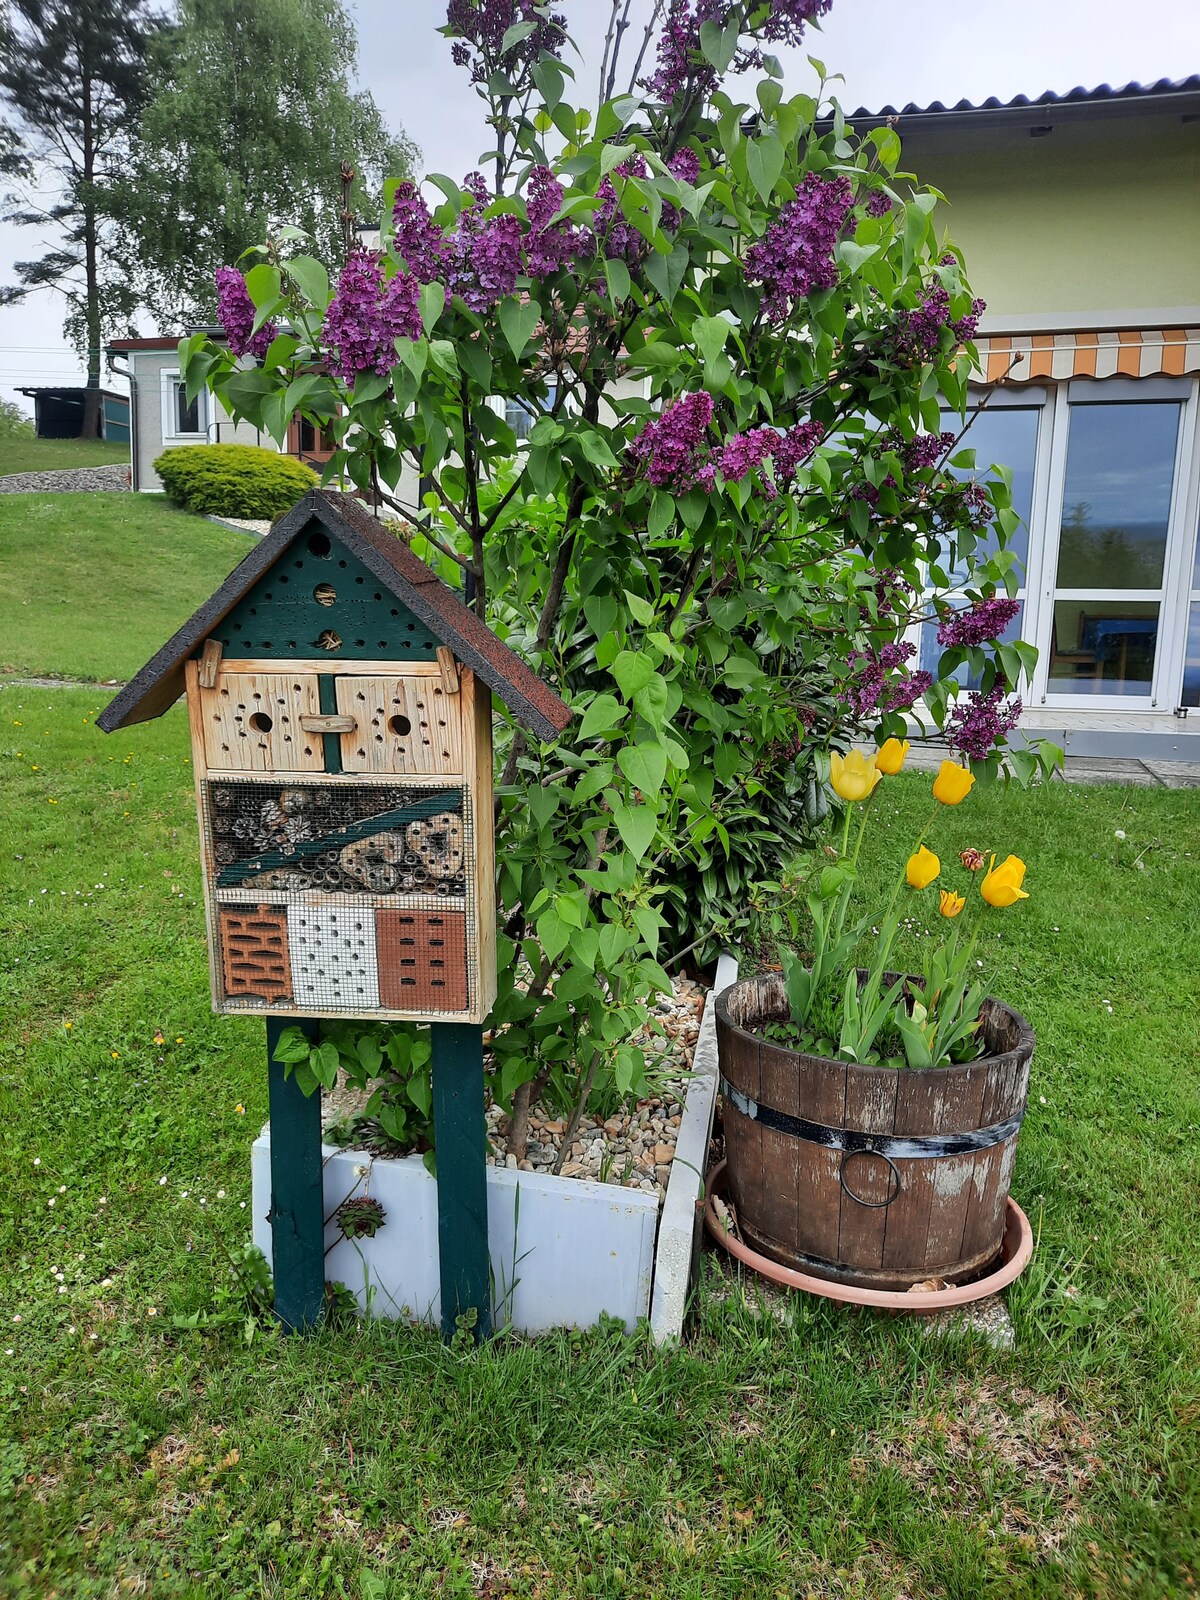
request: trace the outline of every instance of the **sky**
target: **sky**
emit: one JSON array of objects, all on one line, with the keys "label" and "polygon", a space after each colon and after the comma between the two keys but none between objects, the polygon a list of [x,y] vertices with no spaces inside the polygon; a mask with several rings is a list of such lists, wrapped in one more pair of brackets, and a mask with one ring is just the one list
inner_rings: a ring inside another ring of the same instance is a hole
[{"label": "sky", "polygon": [[[807,49],[784,52],[785,88],[794,93],[811,89],[815,78],[805,56],[816,56],[845,82],[837,91],[847,108],[1014,97],[1109,84],[1182,77],[1200,71],[1200,10],[1194,0],[1095,0],[906,0],[836,0],[820,31],[810,30]],[[360,78],[392,125],[401,125],[422,147],[424,169],[463,177],[488,143],[479,103],[465,73],[450,62],[450,44],[436,30],[445,17],[445,0],[347,0],[360,34]],[[0,309],[0,398],[20,400],[17,385],[81,383],[83,372],[61,333],[63,302],[51,291],[41,291],[17,307]],[[609,0],[558,0],[580,52],[567,58],[577,73],[576,103],[594,104]],[[35,253],[35,231],[0,223],[0,284],[11,282],[11,262]],[[633,0],[643,27],[651,0]],[[632,52],[626,47],[622,64],[627,74],[632,68]],[[140,333],[178,333],[143,324]],[[123,382],[105,378],[107,386],[123,390]]]}]

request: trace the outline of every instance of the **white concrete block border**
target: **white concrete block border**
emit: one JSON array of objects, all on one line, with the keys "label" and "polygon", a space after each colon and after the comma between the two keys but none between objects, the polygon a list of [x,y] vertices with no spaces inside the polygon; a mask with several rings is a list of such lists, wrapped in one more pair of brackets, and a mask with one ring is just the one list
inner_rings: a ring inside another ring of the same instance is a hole
[{"label": "white concrete block border", "polygon": [[[719,960],[714,987],[706,1001],[666,1195],[660,1208],[657,1195],[599,1183],[490,1166],[486,1175],[494,1324],[532,1335],[557,1327],[588,1327],[605,1315],[619,1319],[630,1333],[648,1315],[654,1340],[661,1344],[679,1340],[699,1241],[703,1184],[718,1082],[714,998],[737,977],[737,963],[727,954]],[[326,1278],[346,1284],[364,1311],[383,1316],[437,1323],[440,1318],[436,1184],[417,1155],[395,1160],[323,1144]],[[253,1241],[271,1260],[269,1129],[264,1129],[252,1148]],[[344,1239],[333,1215],[347,1198],[369,1194],[383,1205],[386,1220],[374,1238]]]},{"label": "white concrete block border", "polygon": [[719,958],[713,986],[708,994],[693,1058],[692,1072],[658,1230],[653,1289],[649,1313],[652,1336],[657,1344],[677,1342],[681,1336],[688,1292],[698,1257],[703,1224],[702,1207],[707,1162],[719,1077],[714,1000],[738,979],[738,964],[733,954],[725,953]]}]

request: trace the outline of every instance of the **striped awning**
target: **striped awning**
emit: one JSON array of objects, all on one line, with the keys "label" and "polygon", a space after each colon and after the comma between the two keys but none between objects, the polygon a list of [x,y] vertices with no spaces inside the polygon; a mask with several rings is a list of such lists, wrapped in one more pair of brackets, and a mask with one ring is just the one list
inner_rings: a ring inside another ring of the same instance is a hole
[{"label": "striped awning", "polygon": [[974,340],[979,353],[979,364],[985,382],[992,383],[1005,379],[1009,384],[1078,378],[1180,376],[1200,373],[1200,327],[1115,330],[1095,332],[1043,333],[979,336]]}]

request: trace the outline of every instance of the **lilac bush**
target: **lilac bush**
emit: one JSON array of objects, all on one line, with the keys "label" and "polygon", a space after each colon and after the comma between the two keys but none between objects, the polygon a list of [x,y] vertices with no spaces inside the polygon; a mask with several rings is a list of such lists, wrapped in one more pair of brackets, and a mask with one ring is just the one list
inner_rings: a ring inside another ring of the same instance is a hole
[{"label": "lilac bush", "polygon": [[[944,418],[965,411],[971,337],[982,308],[933,223],[934,196],[903,170],[896,133],[846,127],[824,83],[787,98],[769,47],[798,40],[827,0],[676,0],[654,49],[609,29],[598,108],[573,103],[571,58],[553,13],[518,0],[454,0],[446,29],[487,108],[496,143],[485,176],[397,186],[381,252],[354,254],[330,297],[323,265],[272,243],[247,280],[255,311],[284,327],[267,368],[251,373],[200,335],[180,350],[190,384],[209,381],[235,413],[279,432],[296,403],[339,441],[329,468],[405,523],[405,535],[555,686],[577,713],[558,750],[499,726],[497,1096],[513,1109],[513,1148],[521,1150],[530,1102],[642,1091],[647,1065],[638,1044],[670,953],[707,952],[751,923],[760,894],[812,840],[829,804],[829,756],[863,735],[882,742],[938,729],[985,774],[1031,775],[1050,755],[1006,746],[1031,648],[1005,639],[1020,577],[1007,546],[1017,525],[1004,472],[974,469]],[[932,621],[941,633],[941,661],[917,669],[914,639]],[[727,88],[758,63],[766,75],[743,103]],[[528,416],[520,441],[508,417]]]}]

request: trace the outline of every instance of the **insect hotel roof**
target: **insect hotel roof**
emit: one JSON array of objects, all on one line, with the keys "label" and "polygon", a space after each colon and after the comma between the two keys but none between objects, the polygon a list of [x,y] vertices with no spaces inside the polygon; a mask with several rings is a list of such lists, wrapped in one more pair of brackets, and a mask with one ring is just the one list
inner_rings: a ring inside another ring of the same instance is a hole
[{"label": "insect hotel roof", "polygon": [[[107,733],[162,715],[185,691],[185,664],[210,637],[219,637],[224,624],[235,624],[259,585],[320,534],[343,552],[339,559],[361,585],[372,581],[388,595],[390,621],[407,614],[405,652],[432,655],[443,644],[505,703],[515,720],[543,739],[555,738],[571,720],[571,711],[557,695],[465,605],[459,597],[397,537],[382,527],[353,495],[313,489],[246,556],[209,600],[173,635],[99,716],[96,724]],[[238,652],[247,656],[312,657],[312,642],[237,639]],[[350,641],[331,658],[331,666],[359,658],[402,657],[399,649],[365,641]],[[313,625],[320,622],[323,614],[314,608]],[[295,589],[292,609],[303,601]]]}]

